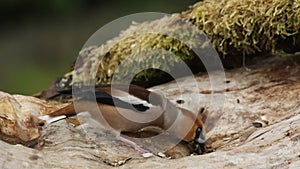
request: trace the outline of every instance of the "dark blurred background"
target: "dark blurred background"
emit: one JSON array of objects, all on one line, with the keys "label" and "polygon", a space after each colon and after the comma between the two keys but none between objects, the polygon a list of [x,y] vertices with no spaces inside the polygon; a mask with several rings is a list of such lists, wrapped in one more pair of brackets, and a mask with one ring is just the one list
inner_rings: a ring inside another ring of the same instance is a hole
[{"label": "dark blurred background", "polygon": [[30,95],[38,92],[48,87],[53,80],[67,72],[86,40],[96,31],[108,22],[123,16],[139,12],[155,12],[174,13],[186,10],[188,6],[194,4],[198,0],[159,0],[143,1],[133,0],[121,1],[111,0],[107,1],[93,0],[1,0],[0,5],[0,53],[1,57],[0,66],[0,91]]}]

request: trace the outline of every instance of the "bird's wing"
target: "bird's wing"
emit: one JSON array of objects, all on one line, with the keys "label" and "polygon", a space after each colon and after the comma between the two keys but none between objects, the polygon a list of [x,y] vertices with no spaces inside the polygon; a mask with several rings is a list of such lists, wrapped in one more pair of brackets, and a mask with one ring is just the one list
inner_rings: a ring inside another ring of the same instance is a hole
[{"label": "bird's wing", "polygon": [[[160,95],[156,93],[150,91],[142,87],[135,85],[129,84],[131,85],[118,84],[115,84],[111,85],[100,85],[96,86],[96,89],[100,89],[105,91],[106,92],[115,96],[116,95],[120,94],[120,92],[116,92],[116,90],[122,91],[125,92],[126,95],[130,94],[132,96],[136,98],[138,98],[142,101],[145,101],[153,105],[161,105],[162,102],[164,98]],[[110,93],[113,92],[115,93]]]},{"label": "bird's wing", "polygon": [[82,101],[80,100],[87,101],[93,101],[93,100],[103,104],[110,105],[117,107],[129,109],[136,111],[140,111],[142,112],[148,110],[152,105],[147,102],[123,91],[116,89],[112,88],[109,90],[113,92],[107,92],[107,88],[103,89],[98,87],[94,90],[96,91],[88,90],[85,88],[80,89],[76,90],[73,90],[73,95],[74,93],[76,97],[75,100],[78,101]]}]

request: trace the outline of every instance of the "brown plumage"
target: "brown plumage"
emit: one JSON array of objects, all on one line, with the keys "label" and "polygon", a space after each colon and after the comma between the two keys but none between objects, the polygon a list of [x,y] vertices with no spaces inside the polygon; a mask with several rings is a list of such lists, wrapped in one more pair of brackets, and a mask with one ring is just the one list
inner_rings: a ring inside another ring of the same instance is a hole
[{"label": "brown plumage", "polygon": [[128,86],[124,85],[102,85],[95,87],[95,100],[98,102],[93,102],[91,98],[85,98],[85,92],[92,92],[88,90],[80,90],[79,95],[83,97],[75,99],[76,101],[64,107],[41,118],[47,120],[51,123],[54,120],[48,120],[55,118],[59,119],[71,116],[76,115],[76,112],[89,112],[93,119],[108,127],[111,127],[116,130],[122,132],[135,132],[149,126],[157,126],[164,130],[168,130],[169,133],[187,142],[192,142],[195,147],[195,151],[198,153],[203,153],[205,144],[205,131],[203,122],[200,114],[197,115],[188,110],[182,108],[178,108],[165,98],[158,94],[138,86],[132,85]]}]

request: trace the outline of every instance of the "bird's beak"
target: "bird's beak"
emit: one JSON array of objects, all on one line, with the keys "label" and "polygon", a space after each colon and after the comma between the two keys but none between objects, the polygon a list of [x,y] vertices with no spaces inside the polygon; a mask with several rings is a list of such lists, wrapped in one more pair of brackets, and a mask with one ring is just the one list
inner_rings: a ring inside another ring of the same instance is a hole
[{"label": "bird's beak", "polygon": [[194,148],[194,152],[198,154],[204,154],[205,152],[205,142],[203,143],[199,143],[194,141],[193,148]]}]

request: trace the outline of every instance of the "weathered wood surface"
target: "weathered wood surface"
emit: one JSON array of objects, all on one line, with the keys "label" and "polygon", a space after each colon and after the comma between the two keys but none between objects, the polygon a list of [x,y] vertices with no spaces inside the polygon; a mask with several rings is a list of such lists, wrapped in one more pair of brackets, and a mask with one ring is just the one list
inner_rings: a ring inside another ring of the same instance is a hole
[{"label": "weathered wood surface", "polygon": [[[207,125],[208,153],[200,156],[192,156],[176,159],[161,158],[156,156],[148,158],[142,158],[138,152],[118,141],[118,134],[109,132],[102,129],[93,129],[91,125],[82,130],[82,126],[76,127],[64,121],[55,123],[42,131],[44,146],[40,149],[34,149],[19,145],[13,145],[0,141],[0,164],[1,168],[105,168],[111,168],[113,164],[120,165],[125,162],[120,168],[230,168],[300,168],[300,65],[300,56],[298,56],[268,58],[249,67],[251,71],[246,71],[244,68],[226,71],[225,89],[212,89],[207,73],[195,76],[199,91],[193,90],[195,86],[191,86],[193,77],[188,77],[177,80],[186,84],[181,94],[174,81],[151,89],[164,93],[166,97],[175,103],[179,99],[185,102],[179,105],[196,112],[203,106],[208,114]],[[46,110],[39,106],[35,106],[38,101],[26,102],[26,97],[12,95],[21,106],[20,110],[32,111],[34,115],[46,113],[37,110]],[[252,123],[260,119],[263,115],[265,118],[261,128],[254,127]],[[214,102],[216,97],[226,96],[224,104]],[[179,153],[177,157],[187,155],[185,148],[174,152]],[[42,102],[50,110],[58,108],[50,103]],[[88,132],[89,138],[86,137]]]}]

